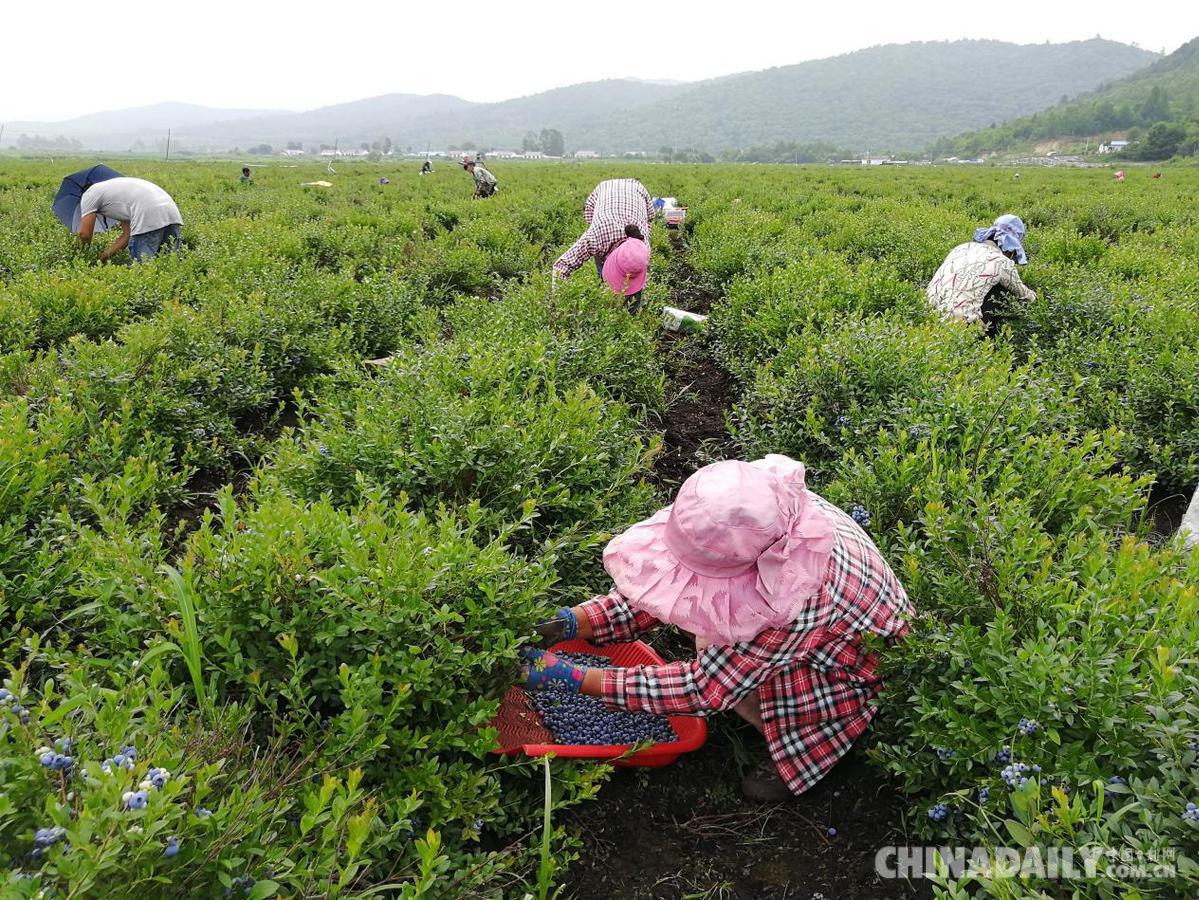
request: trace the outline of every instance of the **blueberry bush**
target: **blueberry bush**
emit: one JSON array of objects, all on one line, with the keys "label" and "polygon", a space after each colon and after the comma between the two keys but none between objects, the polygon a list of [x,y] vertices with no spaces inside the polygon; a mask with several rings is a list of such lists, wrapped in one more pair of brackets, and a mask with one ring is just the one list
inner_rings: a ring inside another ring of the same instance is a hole
[{"label": "blueberry bush", "polygon": [[[92,895],[131,890],[139,896],[500,896],[535,880],[544,788],[534,766],[494,755],[490,720],[517,671],[517,651],[538,619],[596,586],[598,550],[610,534],[650,512],[657,498],[646,480],[656,451],[665,389],[651,322],[631,317],[591,279],[578,276],[550,297],[545,265],[576,232],[587,175],[567,172],[548,196],[534,179],[491,205],[473,203],[459,182],[399,181],[387,192],[367,172],[349,176],[328,192],[299,188],[295,172],[263,173],[251,191],[234,189],[214,165],[136,166],[179,198],[188,218],[183,251],[143,266],[100,266],[45,215],[59,172],[47,163],[23,163],[0,181],[0,463],[7,475],[0,499],[0,603],[6,676],[0,699],[0,743],[5,761],[0,815],[7,896]],[[554,803],[560,807],[595,795],[601,768],[554,766]],[[558,829],[547,834],[557,858],[571,840]]]},{"label": "blueberry bush", "polygon": [[[942,896],[1191,896],[1199,886],[1199,711],[1196,688],[1199,559],[1150,530],[1152,504],[1199,481],[1199,291],[1194,171],[1114,185],[1102,172],[1034,171],[1015,184],[1003,170],[512,165],[496,198],[473,203],[468,180],[383,172],[390,163],[341,166],[332,188],[301,187],[321,169],[262,168],[248,190],[222,164],[128,161],[116,167],[159,182],[178,199],[187,221],[182,252],[142,266],[100,266],[50,216],[47,205],[70,162],[11,161],[0,176],[0,629],[4,669],[0,697],[0,857],[6,896],[546,896],[575,838],[542,822],[547,796],[540,766],[492,754],[491,719],[535,620],[603,585],[598,553],[606,539],[662,502],[654,471],[674,392],[658,349],[657,310],[699,295],[712,302],[706,349],[733,378],[727,435],[746,456],[781,451],[806,461],[813,486],[869,530],[908,588],[918,611],[910,637],[882,653],[889,679],[868,751],[907,791],[915,834],[926,841],[1177,852],[1173,878],[1134,884],[1108,861],[1099,880],[1080,884],[943,879]],[[630,316],[583,270],[551,292],[547,265],[577,234],[587,190],[610,174],[631,174],[688,204],[685,266],[660,228],[653,237],[656,270],[680,280],[650,279],[646,315]],[[1011,211],[1026,219],[1035,302],[1007,304],[991,337],[931,317],[922,290],[946,252],[996,215]],[[553,808],[594,799],[603,770],[552,764]]]},{"label": "blueberry bush", "polygon": [[[1191,896],[1199,885],[1199,767],[1194,675],[1199,653],[1194,613],[1199,556],[1151,529],[1150,505],[1171,492],[1191,492],[1199,476],[1195,437],[1198,379],[1194,267],[1177,256],[1194,234],[1194,212],[1180,201],[1195,175],[1179,171],[1172,189],[1116,192],[1098,187],[1090,173],[1035,174],[1014,188],[1002,173],[910,172],[888,178],[818,173],[819,185],[750,219],[741,209],[707,218],[694,239],[738,230],[737,246],[804,247],[785,263],[769,254],[694,255],[707,277],[728,287],[713,315],[713,347],[740,387],[728,427],[747,456],[783,451],[807,462],[813,486],[866,527],[895,567],[919,611],[909,637],[883,652],[888,679],[868,754],[897,777],[911,798],[915,831],[927,844],[1099,848],[1099,876],[1086,882],[945,877],[935,889],[943,897]],[[993,335],[930,317],[918,295],[945,253],[995,214],[1021,212],[1029,226],[1027,281],[1039,294],[1036,302],[1006,304]],[[1120,865],[1133,852],[1172,861],[1168,874],[1144,882]]]}]

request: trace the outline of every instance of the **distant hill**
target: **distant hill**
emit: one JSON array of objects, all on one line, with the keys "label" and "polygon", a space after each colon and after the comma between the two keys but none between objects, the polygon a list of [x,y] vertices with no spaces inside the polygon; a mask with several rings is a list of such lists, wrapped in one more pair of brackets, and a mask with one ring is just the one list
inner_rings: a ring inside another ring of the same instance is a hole
[{"label": "distant hill", "polygon": [[[396,147],[441,148],[468,143],[484,148],[519,149],[525,134],[555,128],[564,135],[568,150],[589,149],[607,153],[638,150],[654,153],[665,146],[713,153],[780,142],[823,142],[853,150],[920,149],[938,139],[1035,111],[1056,101],[1128,75],[1158,59],[1156,54],[1115,42],[1096,39],[1064,44],[1019,45],[992,41],[933,42],[882,46],[813,62],[683,84],[624,79],[590,82],[497,103],[477,104],[453,96],[392,94],[298,113],[237,113],[221,109],[206,119],[188,110],[168,125],[160,115],[146,129],[155,140],[170,126],[179,145],[193,149],[225,149],[266,143],[278,148],[294,140],[309,146],[338,140],[345,146],[389,137]],[[125,149],[132,141],[131,116],[109,112],[69,123],[18,123],[6,129],[6,143],[22,132],[76,136],[95,149]]]},{"label": "distant hill", "polygon": [[937,138],[1040,109],[1065,95],[1073,95],[1148,65],[1158,56],[1127,45],[1097,39],[1063,44],[1018,45],[993,41],[959,41],[881,46],[836,57],[705,82],[677,97],[598,124],[580,139],[606,148],[632,140],[649,150],[665,146],[721,150],[784,141],[809,142],[821,141],[855,150],[922,149]]},{"label": "distant hill", "polygon": [[619,121],[638,108],[649,108],[687,93],[694,88],[689,84],[665,84],[629,79],[585,83],[493,104],[476,104],[446,116],[429,116],[408,123],[401,144],[438,147],[470,141],[478,146],[520,149],[524,134],[551,127],[562,132],[572,149],[627,150],[643,145],[615,142],[592,148],[594,123]]},{"label": "distant hill", "polygon": [[203,145],[246,146],[263,142],[280,146],[290,141],[306,143],[332,143],[339,139],[345,144],[388,136],[396,140],[412,121],[449,116],[478,105],[457,97],[446,95],[388,94],[298,113],[280,114],[239,120],[235,122],[210,120],[201,127],[180,130],[181,139]]},{"label": "distant hill", "polygon": [[1050,140],[1093,138],[1100,140],[1135,129],[1150,130],[1159,124],[1169,131],[1158,130],[1158,136],[1166,134],[1168,140],[1164,146],[1151,147],[1147,158],[1163,158],[1179,153],[1199,153],[1199,37],[1149,66],[1121,79],[1106,83],[1096,90],[1030,115],[941,142],[938,149],[963,155],[1014,150]]},{"label": "distant hill", "polygon": [[6,130],[14,135],[22,131],[80,137],[104,134],[131,134],[145,132],[165,132],[168,128],[177,129],[206,125],[215,121],[232,121],[280,114],[278,110],[225,109],[185,103],[167,102],[146,106],[94,113],[56,122],[11,122],[6,124]]}]

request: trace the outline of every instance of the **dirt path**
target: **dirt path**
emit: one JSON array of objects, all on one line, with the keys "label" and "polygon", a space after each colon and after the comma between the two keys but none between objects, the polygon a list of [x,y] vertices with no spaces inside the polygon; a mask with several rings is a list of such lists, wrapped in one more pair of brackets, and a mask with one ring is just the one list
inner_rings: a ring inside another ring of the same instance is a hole
[{"label": "dirt path", "polygon": [[[735,399],[731,376],[713,361],[706,335],[687,335],[663,331],[659,346],[665,364],[670,402],[663,421],[664,449],[655,466],[654,480],[664,494],[670,494],[699,467],[709,462],[735,455],[736,449],[725,428],[725,414]],[[697,275],[687,262],[685,239],[673,231],[671,237],[675,254],[667,273],[671,286],[671,306],[707,315],[716,297],[702,286]]]},{"label": "dirt path", "polygon": [[[881,847],[904,843],[904,802],[884,773],[866,763],[857,752],[844,759],[822,783],[804,796],[777,806],[758,806],[741,798],[740,774],[766,753],[761,735],[731,716],[712,719],[708,744],[664,769],[617,769],[595,802],[568,813],[566,823],[582,840],[581,855],[566,877],[566,896],[580,900],[702,900],[721,898],[732,900],[847,900],[925,896],[906,883],[880,880],[875,873],[874,856]],[[663,423],[665,450],[655,466],[655,482],[667,496],[701,464],[738,455],[725,427],[725,414],[736,397],[731,377],[713,362],[706,336],[664,333],[659,349],[664,355],[671,401]],[[676,239],[670,270],[673,306],[707,314],[715,299],[687,263],[685,240]],[[651,641],[665,659],[683,658],[690,649],[675,633],[655,631]]]}]

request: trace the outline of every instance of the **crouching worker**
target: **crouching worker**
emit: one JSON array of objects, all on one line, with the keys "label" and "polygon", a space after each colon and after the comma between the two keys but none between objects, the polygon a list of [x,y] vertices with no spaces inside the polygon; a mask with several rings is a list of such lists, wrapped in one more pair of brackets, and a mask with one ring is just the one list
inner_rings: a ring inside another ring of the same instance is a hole
[{"label": "crouching worker", "polygon": [[119,177],[93,184],[85,190],[80,201],[80,218],[79,239],[85,244],[91,243],[98,214],[119,221],[122,234],[100,255],[100,262],[105,263],[127,246],[134,262],[150,260],[162,249],[172,250],[180,244],[182,219],[176,204],[166,191],[149,181],[130,177]]},{"label": "crouching worker", "polygon": [[526,687],[537,690],[552,685],[602,698],[612,707],[663,714],[709,715],[733,709],[764,735],[770,756],[741,781],[744,794],[752,800],[774,802],[810,789],[846,754],[874,717],[871,701],[882,688],[875,655],[862,645],[865,634],[894,639],[907,631],[911,608],[903,587],[864,531],[845,513],[805,488],[803,464],[776,454],[755,462],[725,461],[700,469],[681,486],[674,504],[613,539],[604,550],[604,564],[615,585],[610,594],[565,610],[537,629],[547,643],[578,636],[597,645],[631,641],[662,622],[675,625],[696,636],[695,660],[632,668],[581,668],[545,650],[526,649]]},{"label": "crouching worker", "polygon": [[1021,300],[1034,301],[1037,295],[1023,284],[1016,266],[1027,264],[1027,255],[1022,244],[1026,229],[1021,219],[1013,215],[1002,215],[989,227],[977,229],[971,242],[959,245],[950,252],[928,285],[927,294],[930,303],[945,317],[971,323],[982,322],[989,329],[1000,300],[1005,292],[1013,294]]}]

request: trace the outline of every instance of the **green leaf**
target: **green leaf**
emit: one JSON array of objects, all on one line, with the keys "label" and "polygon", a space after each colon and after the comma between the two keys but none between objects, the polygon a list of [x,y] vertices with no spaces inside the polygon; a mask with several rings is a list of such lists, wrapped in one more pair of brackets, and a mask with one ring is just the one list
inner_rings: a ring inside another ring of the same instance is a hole
[{"label": "green leaf", "polygon": [[1024,825],[1017,821],[1010,819],[1005,819],[1004,824],[1008,831],[1016,842],[1023,847],[1031,847],[1034,842],[1033,836],[1030,830]]},{"label": "green leaf", "polygon": [[278,883],[268,880],[262,880],[255,883],[249,895],[249,900],[265,900],[275,895],[279,889]]}]

